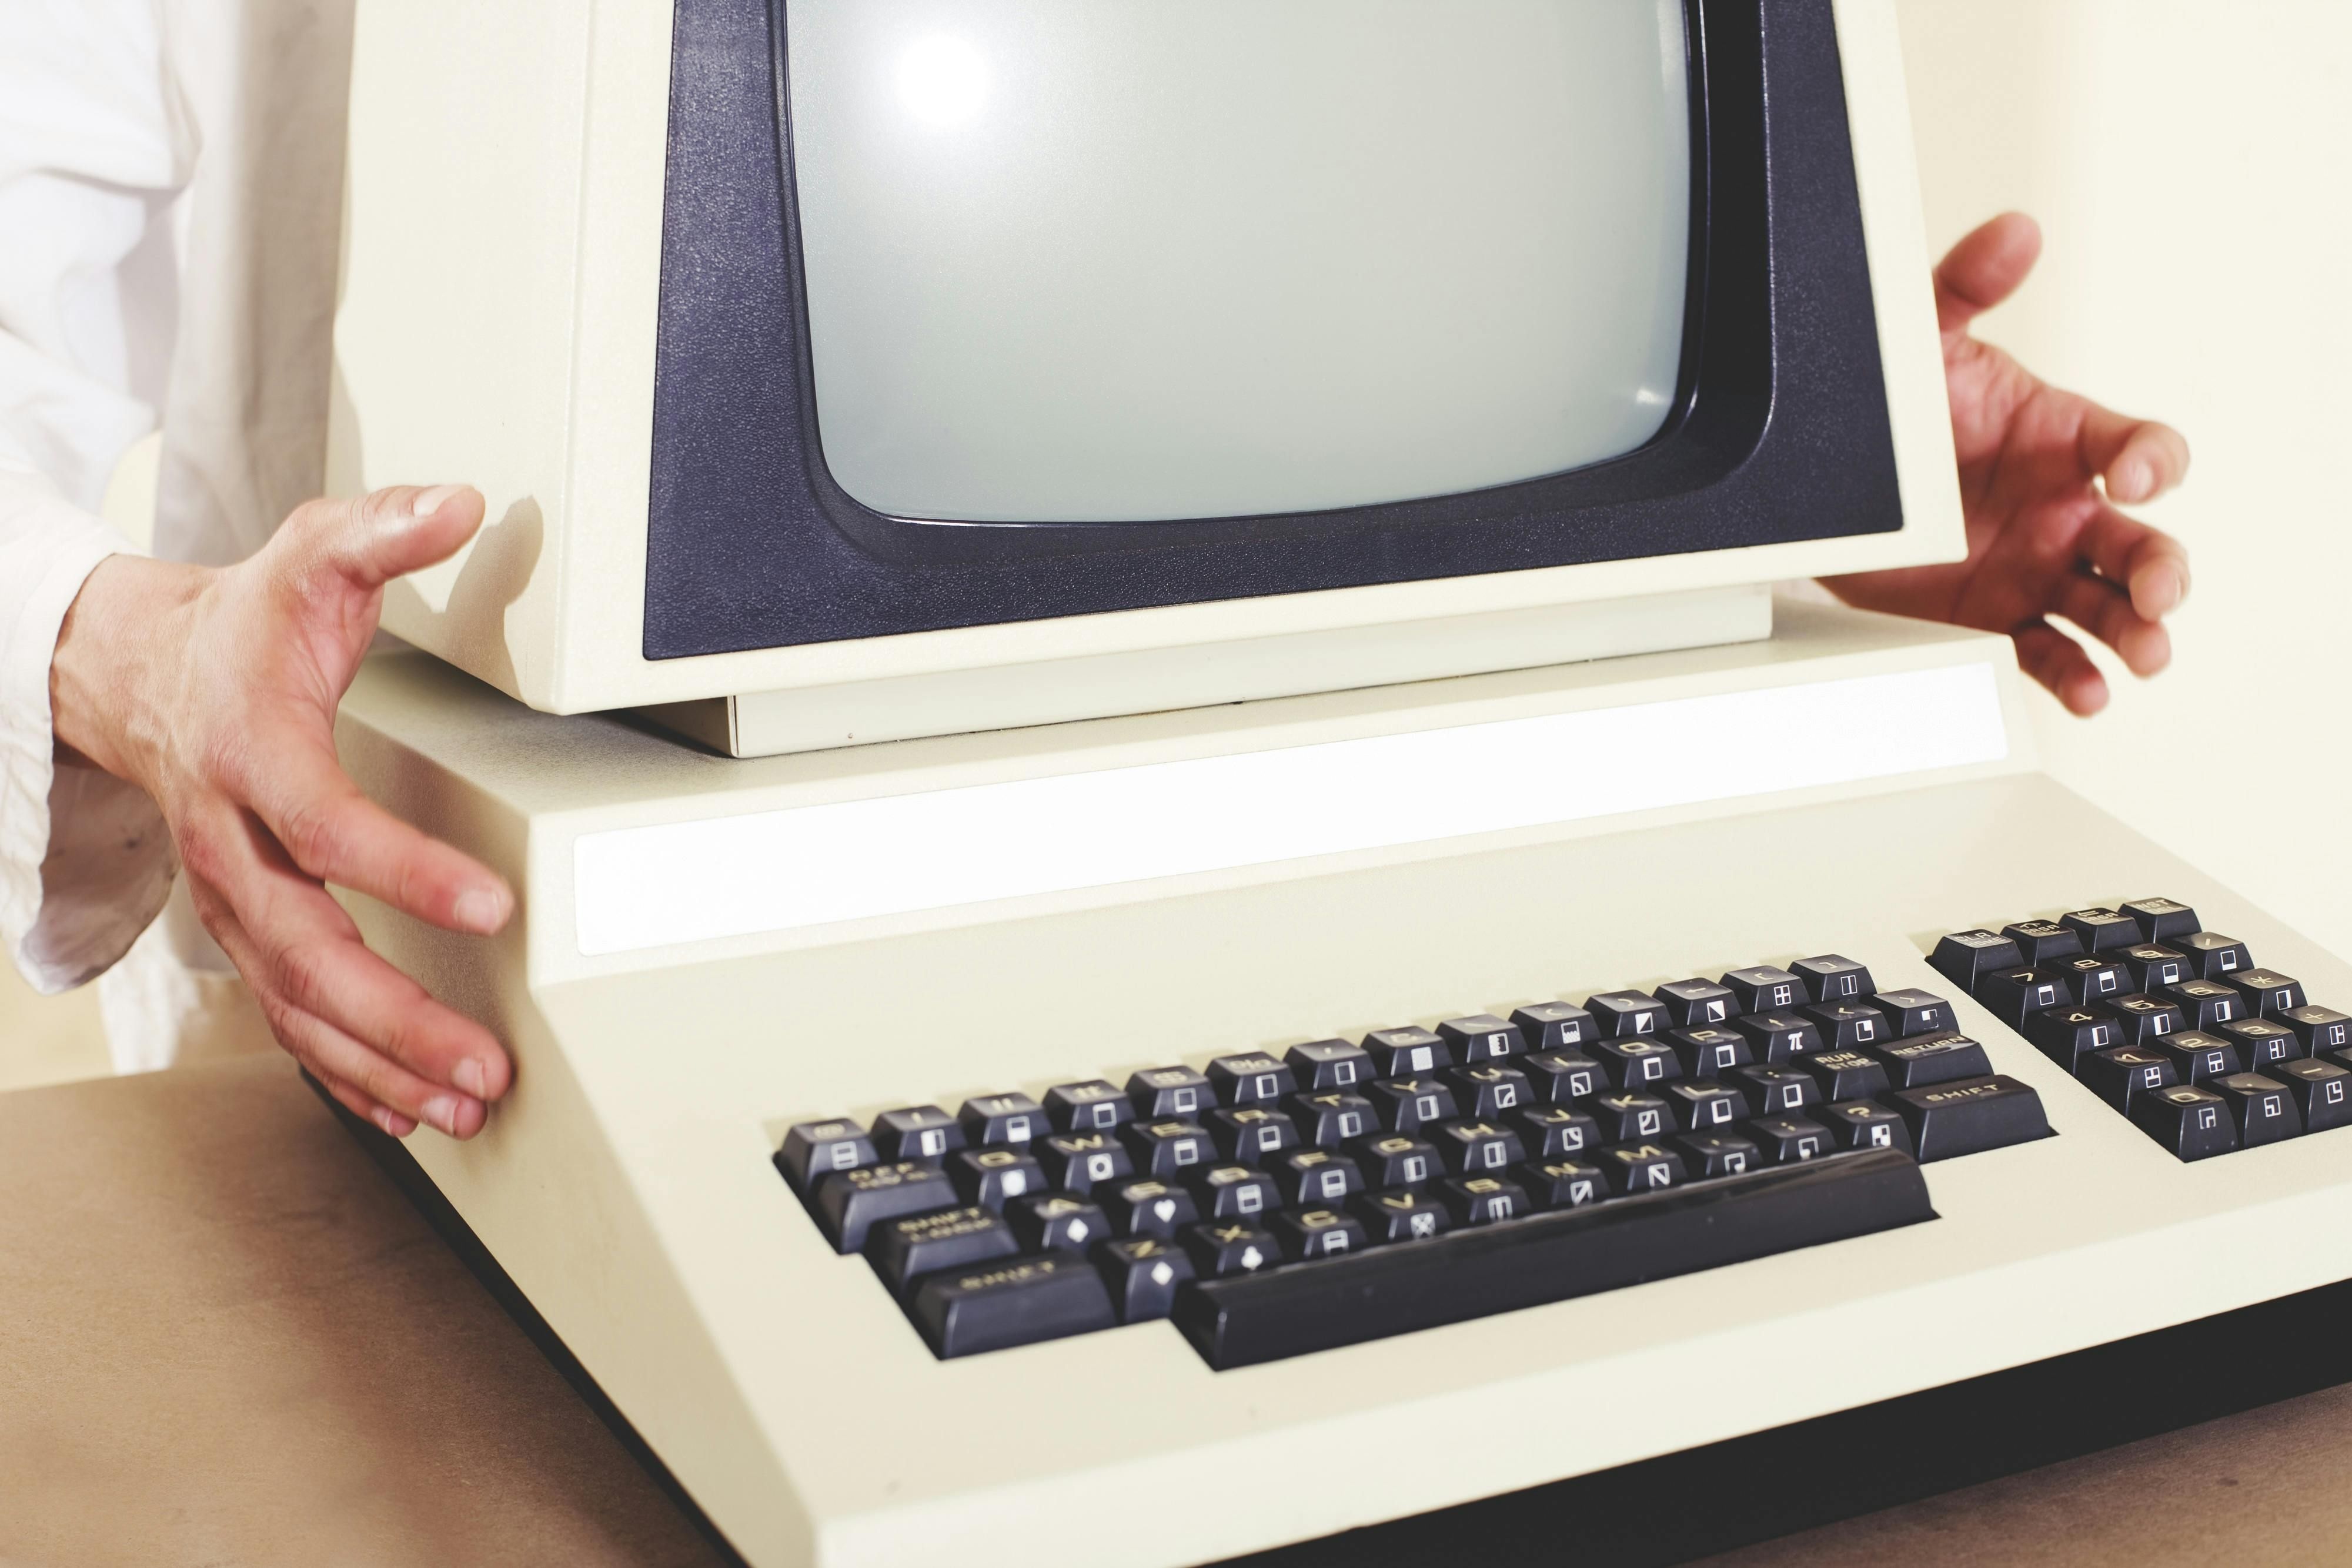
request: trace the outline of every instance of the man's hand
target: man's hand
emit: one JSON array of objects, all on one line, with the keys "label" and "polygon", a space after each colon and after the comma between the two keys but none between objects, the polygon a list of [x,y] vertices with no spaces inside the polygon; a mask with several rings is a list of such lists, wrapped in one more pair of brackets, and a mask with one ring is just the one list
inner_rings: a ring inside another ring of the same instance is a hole
[{"label": "man's hand", "polygon": [[278,1040],[350,1109],[399,1137],[424,1122],[460,1139],[474,1135],[511,1079],[508,1058],[487,1030],[440,1004],[369,950],[324,883],[348,887],[450,931],[487,936],[507,925],[514,895],[495,873],[369,803],[340,768],[333,742],[334,716],[376,629],[385,583],[451,556],[481,525],[485,502],[471,488],[384,490],[358,502],[316,501],[296,512],[264,550],[235,568],[210,570],[117,556],[92,572],[65,621],[51,669],[56,738],[154,797],[173,831],[198,913],[250,985]]},{"label": "man's hand", "polygon": [[2014,213],[1993,219],[1959,242],[1937,268],[1935,279],[1969,547],[1964,563],[1824,579],[1830,590],[1853,605],[2010,633],[2023,668],[2078,716],[2095,714],[2108,702],[2107,685],[2084,649],[2045,618],[2059,615],[2108,644],[2137,675],[2153,675],[2169,662],[2170,643],[2160,620],[2183,601],[2189,582],[2186,553],[2175,539],[2117,511],[2109,502],[2145,503],[2181,482],[2190,460],[2185,439],[2164,424],[2127,418],[2041,382],[2003,351],[1968,336],[1970,319],[2009,297],[2022,283],[2041,252],[2041,232],[2030,217]]}]

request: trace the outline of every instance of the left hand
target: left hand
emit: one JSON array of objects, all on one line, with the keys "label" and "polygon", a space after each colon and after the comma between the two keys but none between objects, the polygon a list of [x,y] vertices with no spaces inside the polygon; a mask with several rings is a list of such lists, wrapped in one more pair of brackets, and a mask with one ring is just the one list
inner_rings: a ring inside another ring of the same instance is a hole
[{"label": "left hand", "polygon": [[2189,584],[2187,553],[2176,539],[2122,513],[2113,504],[2151,501],[2182,481],[2190,459],[2184,437],[2165,424],[2126,417],[2041,381],[2002,350],[1969,336],[1971,319],[2013,294],[2038,259],[2042,235],[2031,217],[2011,213],[1985,224],[1956,245],[1934,275],[1969,554],[1962,563],[1825,578],[1825,585],[1851,605],[2009,633],[2022,667],[2078,716],[2098,713],[2110,700],[2106,682],[2081,645],[2046,618],[2060,615],[2111,647],[2134,674],[2150,676],[2168,664],[2171,646],[2161,619],[2183,601]]}]

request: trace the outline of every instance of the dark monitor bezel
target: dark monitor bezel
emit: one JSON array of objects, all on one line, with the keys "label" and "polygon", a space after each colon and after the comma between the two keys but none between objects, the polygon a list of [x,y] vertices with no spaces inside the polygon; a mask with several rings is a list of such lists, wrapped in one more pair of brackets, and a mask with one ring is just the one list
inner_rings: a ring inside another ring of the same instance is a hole
[{"label": "dark monitor bezel", "polygon": [[1133,609],[1841,537],[1900,528],[1902,514],[1831,0],[1689,0],[1693,169],[1690,266],[1681,385],[1658,436],[1626,456],[1543,478],[1441,497],[1302,514],[1155,523],[978,523],[894,517],[866,507],[835,484],[823,458],[793,175],[786,47],[789,0],[677,0],[643,649],[654,660]]}]

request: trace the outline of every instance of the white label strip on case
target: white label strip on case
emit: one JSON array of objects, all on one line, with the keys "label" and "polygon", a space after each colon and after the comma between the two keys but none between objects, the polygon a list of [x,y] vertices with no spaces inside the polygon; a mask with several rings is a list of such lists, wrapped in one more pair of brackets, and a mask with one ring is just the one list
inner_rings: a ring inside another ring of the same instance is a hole
[{"label": "white label strip on case", "polygon": [[2009,752],[1998,687],[1990,664],[1973,664],[1070,774],[585,834],[574,848],[576,935],[581,953],[593,956],[1284,862],[1998,761]]}]

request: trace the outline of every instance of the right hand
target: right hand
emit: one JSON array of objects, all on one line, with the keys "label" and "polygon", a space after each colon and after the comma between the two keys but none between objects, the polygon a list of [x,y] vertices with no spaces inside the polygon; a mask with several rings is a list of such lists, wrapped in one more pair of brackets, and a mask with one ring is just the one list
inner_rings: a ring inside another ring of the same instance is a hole
[{"label": "right hand", "polygon": [[334,714],[375,633],[385,583],[452,556],[481,526],[484,499],[468,487],[386,489],[357,501],[315,501],[297,510],[263,550],[235,567],[208,570],[119,555],[90,574],[64,622],[51,667],[56,740],[152,795],[170,826],[198,914],[250,986],[278,1040],[345,1106],[397,1137],[425,1123],[458,1139],[475,1135],[512,1080],[509,1059],[488,1030],[434,999],[365,946],[353,922],[325,889],[332,882],[449,931],[488,937],[512,916],[514,894],[495,873],[370,803],[340,767],[333,741]]}]

